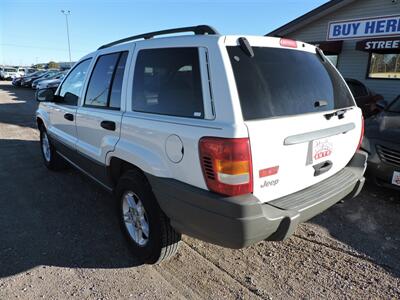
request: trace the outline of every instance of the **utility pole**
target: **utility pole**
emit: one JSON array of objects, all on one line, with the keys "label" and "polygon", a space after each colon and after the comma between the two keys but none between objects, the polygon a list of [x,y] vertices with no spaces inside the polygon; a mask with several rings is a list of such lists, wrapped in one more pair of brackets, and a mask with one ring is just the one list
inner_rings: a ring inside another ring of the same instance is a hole
[{"label": "utility pole", "polygon": [[70,43],[69,30],[68,17],[70,14],[71,13],[70,10],[61,10],[61,13],[65,15],[66,20],[67,36],[68,43],[69,57],[70,67],[72,67],[71,52]]}]

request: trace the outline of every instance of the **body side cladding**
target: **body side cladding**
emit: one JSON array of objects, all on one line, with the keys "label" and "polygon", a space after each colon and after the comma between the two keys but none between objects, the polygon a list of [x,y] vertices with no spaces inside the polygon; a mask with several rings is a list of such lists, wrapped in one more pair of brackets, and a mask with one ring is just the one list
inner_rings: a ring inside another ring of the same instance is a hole
[{"label": "body side cladding", "polygon": [[86,155],[73,149],[56,138],[50,133],[48,133],[50,140],[56,149],[57,153],[58,153],[68,162],[77,169],[89,177],[109,191],[113,191],[114,185],[111,179],[108,175],[107,169],[106,165],[94,160]]}]

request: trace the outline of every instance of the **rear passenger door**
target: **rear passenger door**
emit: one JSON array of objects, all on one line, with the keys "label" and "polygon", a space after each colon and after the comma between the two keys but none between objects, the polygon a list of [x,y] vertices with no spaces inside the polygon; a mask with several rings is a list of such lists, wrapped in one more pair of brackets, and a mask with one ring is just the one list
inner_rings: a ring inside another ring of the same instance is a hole
[{"label": "rear passenger door", "polygon": [[77,146],[78,155],[81,160],[79,164],[84,170],[93,175],[100,180],[105,179],[105,158],[108,152],[113,151],[115,146],[119,139],[121,122],[123,111],[121,103],[124,98],[125,85],[124,80],[129,53],[129,50],[100,54],[97,58],[88,82],[87,87],[82,102],[77,111],[76,121],[78,141]]}]

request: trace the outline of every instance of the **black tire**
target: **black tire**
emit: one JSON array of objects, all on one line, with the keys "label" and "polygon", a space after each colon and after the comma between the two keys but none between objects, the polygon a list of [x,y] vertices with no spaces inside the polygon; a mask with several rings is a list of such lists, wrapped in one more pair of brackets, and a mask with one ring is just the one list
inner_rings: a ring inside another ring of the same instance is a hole
[{"label": "black tire", "polygon": [[[55,171],[63,169],[66,167],[66,163],[62,158],[56,151],[47,134],[47,132],[43,125],[39,127],[40,133],[40,147],[43,160],[46,167],[51,170]],[[44,152],[43,145],[44,140],[47,136],[48,141],[50,150],[50,155],[46,159],[46,156]]]},{"label": "black tire", "polygon": [[[159,206],[155,196],[152,191],[151,187],[144,175],[138,170],[128,170],[119,180],[115,194],[117,201],[117,211],[122,230],[127,239],[130,249],[134,256],[144,263],[151,264],[157,264],[173,256],[177,251],[181,238],[181,234],[175,231],[171,226],[168,218],[163,212]],[[131,237],[125,224],[123,210],[123,203],[124,195],[129,192],[133,192],[138,196],[145,210],[147,220],[149,224],[149,236],[146,244],[141,246]]]}]

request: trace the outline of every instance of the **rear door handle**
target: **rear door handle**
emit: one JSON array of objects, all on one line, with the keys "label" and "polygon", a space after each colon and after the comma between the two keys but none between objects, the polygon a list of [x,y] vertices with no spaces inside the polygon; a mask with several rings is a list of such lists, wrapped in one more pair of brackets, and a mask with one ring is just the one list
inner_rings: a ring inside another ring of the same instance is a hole
[{"label": "rear door handle", "polygon": [[314,170],[315,170],[314,175],[314,176],[318,176],[328,171],[332,168],[332,162],[328,160],[328,161],[323,162],[319,164],[313,166]]},{"label": "rear door handle", "polygon": [[64,114],[64,118],[67,120],[72,121],[74,120],[74,118],[73,114],[69,113],[65,113],[67,114]]},{"label": "rear door handle", "polygon": [[104,120],[106,121],[102,121],[100,125],[101,125],[101,127],[107,130],[114,131],[115,131],[116,127],[116,123],[112,121],[110,121]]}]

